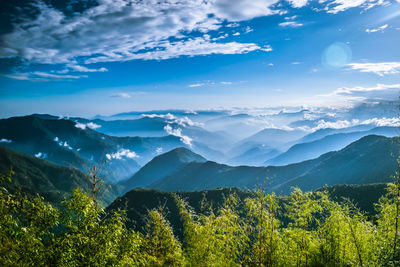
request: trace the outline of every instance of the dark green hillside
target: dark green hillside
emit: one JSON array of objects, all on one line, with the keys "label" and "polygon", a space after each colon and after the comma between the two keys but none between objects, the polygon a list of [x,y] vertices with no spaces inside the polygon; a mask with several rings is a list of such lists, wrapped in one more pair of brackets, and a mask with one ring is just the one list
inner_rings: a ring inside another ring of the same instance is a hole
[{"label": "dark green hillside", "polygon": [[[255,193],[251,191],[234,188],[225,188],[221,189],[215,189],[202,191],[184,192],[172,193],[149,189],[135,189],[118,198],[107,208],[108,212],[121,209],[126,211],[128,219],[127,226],[141,232],[145,222],[144,220],[149,210],[162,208],[164,214],[173,227],[177,236],[182,237],[182,231],[183,227],[176,203],[174,199],[174,194],[185,200],[194,210],[197,214],[208,214],[210,206],[215,211],[220,208],[229,194],[236,194],[239,198],[239,207],[244,209],[243,205],[246,198],[253,197]],[[350,199],[362,212],[371,217],[376,214],[375,205],[382,196],[387,193],[387,184],[370,184],[366,185],[339,185],[321,188],[320,190],[326,190],[333,201],[341,202],[345,198]],[[286,196],[278,197],[278,202],[281,208],[286,204],[288,199]],[[285,214],[280,214],[279,216],[283,218]]]},{"label": "dark green hillside", "polygon": [[156,157],[139,170],[136,174],[125,182],[123,184],[126,189],[125,191],[128,191],[136,187],[145,187],[163,178],[184,164],[190,162],[203,162],[207,161],[201,156],[185,148],[178,148]]},{"label": "dark green hillside", "polygon": [[377,204],[380,198],[387,193],[387,184],[381,183],[377,184],[355,185],[337,185],[329,187],[322,188],[321,190],[327,190],[332,200],[339,202],[343,201],[344,199],[348,199],[352,201],[359,209],[367,214],[367,215],[372,216],[376,214],[376,210],[374,205]]},{"label": "dark green hillside", "polygon": [[391,177],[397,170],[396,159],[398,155],[399,138],[389,138],[373,135],[362,138],[339,151],[327,153],[315,159],[285,166],[275,167],[249,167],[245,166],[233,167],[213,162],[199,163],[188,163],[182,166],[169,175],[147,187],[167,191],[187,191],[204,190],[221,187],[236,187],[246,189],[253,189],[261,184],[265,184],[269,192],[273,191],[282,194],[287,194],[291,187],[298,187],[303,190],[315,190],[326,185],[384,183],[392,181]]},{"label": "dark green hillside", "polygon": [[[145,223],[145,217],[149,210],[162,208],[164,214],[175,230],[176,234],[180,237],[183,235],[182,230],[183,227],[176,202],[174,199],[174,193],[148,189],[134,189],[127,193],[123,196],[118,198],[107,208],[108,212],[120,209],[125,210],[127,213],[128,220],[127,225],[137,230],[142,231]],[[230,194],[235,194],[242,200],[255,194],[249,191],[244,191],[234,188],[225,188],[223,189],[215,189],[206,191],[184,192],[180,192],[176,193],[179,197],[183,199],[198,213],[206,213],[211,206],[215,211],[223,204],[226,197]],[[205,202],[205,206],[201,205]]]},{"label": "dark green hillside", "polygon": [[[59,166],[44,160],[20,153],[0,146],[0,173],[6,173],[11,165],[15,173],[11,182],[6,184],[7,188],[12,191],[17,190],[21,190],[31,194],[40,194],[48,201],[52,203],[59,203],[67,196],[71,193],[74,188],[79,187],[86,191],[90,189],[91,185],[87,176],[83,173],[75,168]],[[101,194],[101,199],[105,204],[109,203],[115,199],[119,192],[118,187],[115,186],[105,185],[104,190]]]},{"label": "dark green hillside", "polygon": [[392,177],[397,170],[397,159],[399,155],[399,144],[400,138],[388,138],[381,136],[369,135],[351,144],[345,148],[337,152],[331,153],[330,157],[323,161],[308,172],[285,183],[275,188],[276,191],[282,193],[289,193],[291,186],[297,186],[305,190],[314,190],[325,185],[348,184],[359,184],[384,183],[393,181]]}]

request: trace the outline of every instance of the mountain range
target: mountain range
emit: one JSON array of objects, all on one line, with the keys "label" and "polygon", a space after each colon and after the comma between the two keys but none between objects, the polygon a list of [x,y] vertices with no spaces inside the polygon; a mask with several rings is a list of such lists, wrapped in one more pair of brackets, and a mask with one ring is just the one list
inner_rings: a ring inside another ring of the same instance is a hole
[{"label": "mountain range", "polygon": [[[294,164],[283,166],[257,167],[242,166],[234,167],[209,161],[205,162],[194,161],[186,163],[176,164],[177,168],[167,174],[163,172],[163,178],[154,174],[157,179],[145,187],[166,191],[193,191],[204,190],[222,187],[235,187],[245,189],[254,189],[258,187],[265,187],[269,193],[273,191],[280,194],[287,194],[294,185],[303,190],[314,190],[326,185],[384,183],[392,181],[391,176],[397,171],[397,163],[399,138],[389,138],[381,136],[369,135],[354,142],[339,151],[326,153],[317,158]],[[152,161],[145,166],[147,170],[153,170]],[[162,158],[174,158],[173,154],[165,153]],[[126,191],[133,189],[129,187],[124,190]],[[134,176],[129,180],[135,180]]]}]

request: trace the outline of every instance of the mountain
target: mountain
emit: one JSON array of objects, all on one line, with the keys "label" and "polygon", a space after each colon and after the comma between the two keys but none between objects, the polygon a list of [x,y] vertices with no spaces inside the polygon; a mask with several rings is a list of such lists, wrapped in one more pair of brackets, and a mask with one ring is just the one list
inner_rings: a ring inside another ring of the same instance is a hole
[{"label": "mountain", "polygon": [[199,155],[194,153],[186,148],[178,148],[156,157],[144,166],[136,173],[129,179],[124,182],[123,185],[125,189],[125,192],[137,187],[145,187],[151,184],[160,180],[178,168],[186,163],[191,162],[204,162],[207,160]]},{"label": "mountain", "polygon": [[305,132],[300,130],[284,130],[280,129],[266,128],[251,136],[243,140],[241,143],[249,142],[249,141],[257,143],[261,143],[272,147],[277,147],[278,145],[287,143],[298,139],[305,135]]},{"label": "mountain", "polygon": [[[240,158],[243,154],[247,153],[247,157],[258,157],[255,155],[250,155],[250,150],[257,151],[253,149],[259,148],[263,150],[268,149],[275,149],[281,152],[285,147],[286,149],[290,146],[286,146],[287,143],[292,142],[300,138],[305,135],[305,132],[298,130],[288,131],[290,130],[275,129],[267,128],[260,131],[253,135],[242,140],[231,147],[231,148],[226,154],[230,156],[230,160],[228,160],[229,163],[232,162],[243,165],[245,163],[239,163]],[[253,165],[259,165],[253,162],[249,162]]]},{"label": "mountain", "polygon": [[103,160],[107,161],[103,169],[108,181],[115,182],[128,178],[132,175],[139,169],[141,165],[146,163],[163,150],[169,150],[183,145],[179,137],[171,136],[147,138],[139,137],[115,137],[106,135],[98,132],[90,128],[98,125],[89,123],[85,124],[46,115],[32,115],[30,116],[9,118],[0,120],[0,139],[3,145],[30,155],[35,155],[40,158],[45,158],[50,161],[65,166],[76,166],[82,170],[98,164]]},{"label": "mountain", "polygon": [[327,185],[346,184],[384,183],[392,181],[391,177],[397,170],[396,158],[399,154],[398,150],[400,138],[389,138],[381,136],[371,135],[352,143],[340,151],[327,153],[315,159],[285,166],[255,167],[242,166],[234,167],[213,162],[191,162],[183,165],[162,179],[147,187],[167,191],[189,191],[204,190],[221,187],[235,187],[249,189],[265,186],[268,192],[273,191],[280,194],[287,194],[292,186],[296,186],[304,190],[313,190]]},{"label": "mountain", "polygon": [[181,117],[177,117],[169,113],[165,114],[143,114],[144,117],[132,120],[113,120],[107,121],[98,119],[94,120],[90,120],[81,118],[71,118],[71,120],[88,125],[91,124],[97,126],[96,130],[102,133],[109,135],[122,137],[131,136],[137,136],[156,137],[160,138],[171,135],[181,139],[182,141],[180,146],[185,146],[210,159],[221,162],[227,158],[222,151],[221,153],[221,148],[229,147],[234,142],[234,138],[230,135],[222,131],[213,132],[202,128],[200,123],[196,123],[190,120],[187,116]]},{"label": "mountain", "polygon": [[[341,149],[353,142],[363,137],[368,135],[375,134],[381,135],[389,137],[397,136],[399,131],[397,127],[377,127],[367,131],[359,131],[347,133],[340,133],[336,134],[328,135],[318,140],[306,143],[302,143],[294,145],[290,149],[274,158],[268,160],[263,164],[270,165],[281,166],[315,158],[325,153],[332,151],[336,151]],[[310,135],[309,138],[302,138],[306,140],[310,139]],[[326,133],[331,131],[328,130],[323,132]],[[315,137],[319,135],[313,135]]]},{"label": "mountain", "polygon": [[103,120],[99,119],[91,120],[80,118],[71,118],[71,120],[82,123],[93,123],[99,126],[97,129],[100,132],[108,135],[124,137],[127,136],[135,136],[158,137],[165,136],[167,135],[164,128],[167,124],[164,118],[156,117],[141,117],[136,119],[112,120]]},{"label": "mountain", "polygon": [[232,158],[227,161],[227,164],[235,166],[241,165],[254,166],[263,166],[266,159],[270,159],[275,157],[279,155],[281,153],[278,150],[264,145],[253,145],[252,147],[243,153],[237,156]]},{"label": "mountain", "polygon": [[[23,191],[33,195],[38,194],[44,197],[45,200],[54,204],[59,205],[63,199],[69,195],[73,189],[78,187],[86,191],[91,190],[91,184],[87,176],[82,172],[77,169],[70,167],[65,167],[54,164],[42,159],[40,159],[0,146],[0,173],[7,173],[11,165],[15,173],[10,183],[5,184],[7,189],[12,191],[16,190]],[[100,194],[100,199],[105,205],[110,203],[120,194],[120,186],[112,186],[106,184]]]},{"label": "mountain", "polygon": [[362,138],[343,149],[337,152],[327,153],[331,155],[305,174],[301,175],[272,188],[272,190],[283,193],[288,192],[292,186],[297,186],[305,190],[313,190],[324,185],[349,184],[359,184],[382,183],[393,182],[392,176],[397,172],[397,159],[399,156],[400,137],[388,138],[381,136],[371,135]]},{"label": "mountain", "polygon": [[329,135],[337,134],[342,133],[350,133],[355,132],[366,131],[370,130],[375,127],[369,125],[358,125],[350,127],[336,129],[334,128],[325,128],[317,130],[316,131],[306,135],[300,139],[295,142],[300,143],[306,143],[315,141],[323,138]]}]

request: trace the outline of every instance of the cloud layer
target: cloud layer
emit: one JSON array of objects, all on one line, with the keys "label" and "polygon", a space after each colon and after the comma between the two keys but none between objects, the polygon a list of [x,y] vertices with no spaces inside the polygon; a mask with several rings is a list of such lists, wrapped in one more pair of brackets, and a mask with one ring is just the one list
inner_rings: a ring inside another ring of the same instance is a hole
[{"label": "cloud layer", "polygon": [[[19,58],[28,63],[53,64],[63,64],[65,68],[55,73],[36,72],[32,73],[19,73],[8,75],[9,78],[20,80],[41,81],[86,78],[86,75],[65,75],[70,72],[78,72],[87,73],[108,71],[103,67],[87,67],[86,64],[120,61],[141,60],[161,60],[185,56],[194,56],[214,54],[241,54],[256,51],[272,51],[271,47],[251,42],[223,41],[227,36],[216,31],[224,27],[237,25],[241,21],[246,21],[257,17],[278,14],[285,14],[282,3],[287,2],[294,8],[301,8],[312,3],[308,0],[179,0],[175,0],[99,0],[98,5],[67,15],[60,10],[39,1],[30,5],[38,15],[34,18],[18,20],[11,32],[1,36],[0,58]],[[336,13],[355,7],[370,8],[374,6],[387,4],[390,0],[319,0],[315,5],[322,6],[322,10],[331,13]],[[285,21],[280,26],[299,27],[303,24],[293,21]],[[245,33],[252,31],[252,29],[246,29]]]}]

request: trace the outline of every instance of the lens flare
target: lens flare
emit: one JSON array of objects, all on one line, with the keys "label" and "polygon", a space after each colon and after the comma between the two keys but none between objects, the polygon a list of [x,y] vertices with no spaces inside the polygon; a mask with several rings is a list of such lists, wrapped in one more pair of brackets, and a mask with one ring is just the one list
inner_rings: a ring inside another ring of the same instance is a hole
[{"label": "lens flare", "polygon": [[352,53],[351,48],[347,45],[343,43],[338,42],[331,45],[325,49],[322,55],[322,63],[325,67],[330,68],[340,68],[350,63],[352,57]]}]

